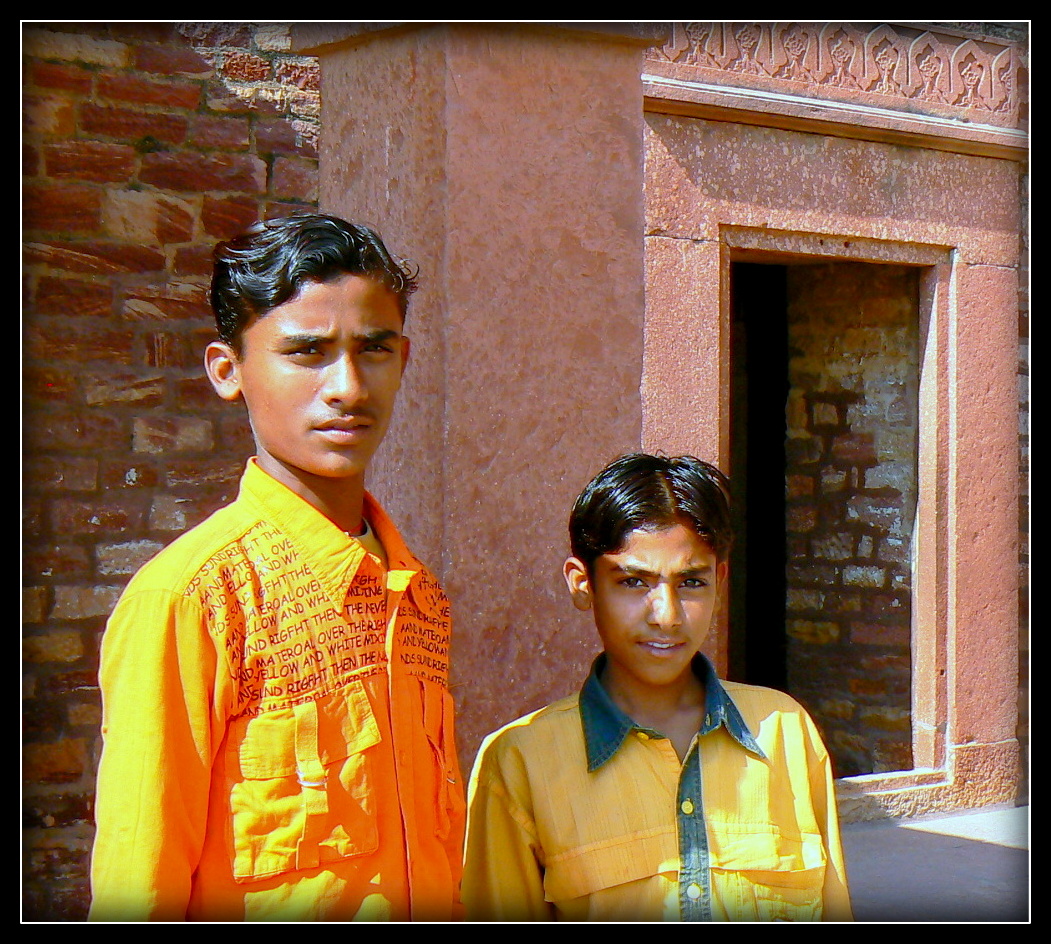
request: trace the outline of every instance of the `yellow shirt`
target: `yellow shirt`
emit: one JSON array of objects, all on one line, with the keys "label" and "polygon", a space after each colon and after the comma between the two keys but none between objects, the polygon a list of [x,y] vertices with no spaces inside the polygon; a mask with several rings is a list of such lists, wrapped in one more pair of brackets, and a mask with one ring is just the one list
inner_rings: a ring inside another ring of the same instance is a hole
[{"label": "yellow shirt", "polygon": [[435,580],[410,552],[379,505],[366,495],[364,512],[386,553],[387,567],[313,508],[250,461],[237,500],[170,545],[132,579],[108,623],[102,650],[103,736],[96,806],[97,831],[92,864],[92,919],[251,920],[447,919],[458,916],[464,810],[447,682],[450,622],[448,601]]},{"label": "yellow shirt", "polygon": [[810,718],[791,697],[770,689],[719,681],[703,656],[694,663],[707,688],[706,718],[682,763],[670,742],[657,732],[639,727],[614,704],[598,680],[602,655],[581,692],[524,717],[486,738],[471,775],[463,897],[470,920],[852,920],[828,755]]}]

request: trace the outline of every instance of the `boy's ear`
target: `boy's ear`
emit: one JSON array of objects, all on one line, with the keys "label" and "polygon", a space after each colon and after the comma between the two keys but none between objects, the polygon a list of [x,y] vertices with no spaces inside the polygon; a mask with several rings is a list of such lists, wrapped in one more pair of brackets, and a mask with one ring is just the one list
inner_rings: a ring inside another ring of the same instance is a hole
[{"label": "boy's ear", "polygon": [[205,353],[205,366],[208,377],[217,394],[224,400],[233,401],[241,397],[240,362],[236,353],[227,342],[213,341],[207,347]]},{"label": "boy's ear", "polygon": [[591,588],[590,579],[586,565],[576,557],[569,557],[565,562],[563,571],[565,580],[574,606],[580,610],[589,610],[592,605]]}]

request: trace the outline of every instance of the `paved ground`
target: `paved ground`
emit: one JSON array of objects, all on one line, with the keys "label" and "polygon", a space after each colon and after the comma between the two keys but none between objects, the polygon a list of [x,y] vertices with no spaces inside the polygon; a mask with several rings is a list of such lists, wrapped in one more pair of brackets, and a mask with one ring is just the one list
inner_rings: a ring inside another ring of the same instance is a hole
[{"label": "paved ground", "polygon": [[842,833],[856,921],[957,922],[993,921],[1010,922],[1029,921],[1029,807],[952,814],[947,816],[844,825]]}]

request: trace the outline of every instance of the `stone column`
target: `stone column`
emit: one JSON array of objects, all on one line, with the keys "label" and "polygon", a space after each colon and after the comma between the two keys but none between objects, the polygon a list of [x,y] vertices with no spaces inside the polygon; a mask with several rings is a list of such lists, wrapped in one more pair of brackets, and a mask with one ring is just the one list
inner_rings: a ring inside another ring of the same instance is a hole
[{"label": "stone column", "polygon": [[566,522],[572,499],[603,463],[641,444],[640,386],[643,350],[643,198],[642,55],[648,39],[617,27],[545,28],[515,24],[446,24],[384,27],[358,24],[309,24],[295,27],[298,51],[320,56],[322,73],[321,209],[377,226],[392,250],[418,262],[422,288],[411,304],[407,328],[414,355],[393,426],[369,485],[387,506],[415,550],[439,575],[452,599],[456,624],[451,671],[459,709],[462,757],[468,764],[481,737],[496,726],[578,688],[598,645],[591,621],[570,608],[560,571],[567,552]]}]

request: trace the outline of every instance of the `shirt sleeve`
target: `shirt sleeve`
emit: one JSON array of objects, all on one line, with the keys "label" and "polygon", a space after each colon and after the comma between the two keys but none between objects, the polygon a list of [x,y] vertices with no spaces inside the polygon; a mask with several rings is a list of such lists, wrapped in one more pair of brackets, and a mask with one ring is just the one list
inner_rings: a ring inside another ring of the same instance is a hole
[{"label": "shirt sleeve", "polygon": [[146,590],[123,597],[112,615],[103,640],[100,675],[103,704],[103,744],[96,794],[96,835],[92,859],[92,920],[185,920],[192,879],[200,856],[205,832],[212,761],[225,724],[216,708],[225,685],[217,680],[218,655],[207,630],[205,619],[195,604],[166,591]]},{"label": "shirt sleeve", "polygon": [[498,738],[486,741],[478,755],[469,786],[467,832],[463,889],[463,898],[469,921],[549,921],[555,918],[553,906],[544,898],[544,854],[529,810],[528,781],[513,751],[503,751]]}]

